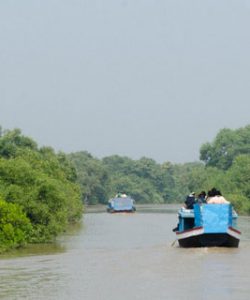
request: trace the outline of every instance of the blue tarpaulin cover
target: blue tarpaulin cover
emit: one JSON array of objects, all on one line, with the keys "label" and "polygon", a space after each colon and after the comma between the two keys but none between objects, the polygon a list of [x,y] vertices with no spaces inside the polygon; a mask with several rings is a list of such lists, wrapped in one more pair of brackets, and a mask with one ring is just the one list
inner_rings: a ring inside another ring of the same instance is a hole
[{"label": "blue tarpaulin cover", "polygon": [[133,208],[133,199],[129,197],[125,197],[125,198],[120,197],[118,198],[119,197],[112,199],[112,206],[114,210],[132,210]]},{"label": "blue tarpaulin cover", "polygon": [[232,206],[229,204],[206,204],[206,205],[199,206],[201,205],[195,205],[194,209],[195,217],[195,226],[203,226],[205,231],[205,233],[222,233],[227,231],[228,227],[228,226],[232,226]]}]

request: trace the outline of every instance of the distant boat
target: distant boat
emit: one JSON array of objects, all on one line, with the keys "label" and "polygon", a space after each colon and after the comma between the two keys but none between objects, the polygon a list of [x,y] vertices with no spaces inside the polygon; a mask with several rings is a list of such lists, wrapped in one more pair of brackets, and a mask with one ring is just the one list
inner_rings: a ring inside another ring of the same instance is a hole
[{"label": "distant boat", "polygon": [[174,229],[178,242],[181,247],[238,247],[240,239],[241,233],[237,228],[237,220],[238,216],[231,204],[202,204],[204,205],[194,204],[194,209],[189,209],[181,208],[178,212],[179,223],[176,229]]},{"label": "distant boat", "polygon": [[136,210],[136,208],[134,204],[134,200],[130,197],[126,195],[121,195],[123,196],[117,196],[109,200],[109,202],[107,208],[107,212],[113,213],[120,212],[135,212]]}]

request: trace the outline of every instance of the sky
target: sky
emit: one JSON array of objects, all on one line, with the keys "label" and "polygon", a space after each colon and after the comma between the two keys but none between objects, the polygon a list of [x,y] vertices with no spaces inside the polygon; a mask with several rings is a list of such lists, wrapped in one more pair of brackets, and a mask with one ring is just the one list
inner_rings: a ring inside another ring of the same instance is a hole
[{"label": "sky", "polygon": [[246,0],[131,0],[23,0],[8,0],[0,2],[0,125],[5,129],[20,128],[23,134],[32,138],[41,146],[51,146],[57,151],[67,152],[86,151],[99,158],[116,154],[136,159],[143,157],[151,158],[160,163],[167,161],[178,163],[199,161],[199,151],[202,144],[213,141],[220,130],[224,128],[238,129],[250,123],[250,2]]}]

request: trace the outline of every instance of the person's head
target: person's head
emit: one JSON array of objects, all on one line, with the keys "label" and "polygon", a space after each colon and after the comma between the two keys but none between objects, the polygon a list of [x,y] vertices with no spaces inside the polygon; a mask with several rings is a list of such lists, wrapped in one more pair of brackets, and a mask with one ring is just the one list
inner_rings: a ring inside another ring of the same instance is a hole
[{"label": "person's head", "polygon": [[221,192],[214,187],[213,187],[211,191],[212,191],[213,196],[222,196]]},{"label": "person's head", "polygon": [[209,196],[207,197],[213,197],[214,196],[214,192],[211,190],[209,190],[207,195]]},{"label": "person's head", "polygon": [[211,195],[212,197],[215,196],[221,195],[220,191],[218,191],[214,186],[211,190]]},{"label": "person's head", "polygon": [[201,192],[198,196],[198,198],[205,198],[206,196],[206,192],[204,195],[204,192]]}]

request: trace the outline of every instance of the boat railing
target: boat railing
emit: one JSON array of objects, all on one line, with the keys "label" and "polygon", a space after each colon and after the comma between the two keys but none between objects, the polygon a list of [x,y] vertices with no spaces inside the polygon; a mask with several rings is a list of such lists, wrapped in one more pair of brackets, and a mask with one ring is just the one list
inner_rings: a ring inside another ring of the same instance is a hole
[{"label": "boat railing", "polygon": [[185,218],[194,218],[194,210],[192,209],[187,209],[183,207],[180,209],[179,208],[178,214],[180,217]]}]

